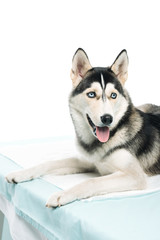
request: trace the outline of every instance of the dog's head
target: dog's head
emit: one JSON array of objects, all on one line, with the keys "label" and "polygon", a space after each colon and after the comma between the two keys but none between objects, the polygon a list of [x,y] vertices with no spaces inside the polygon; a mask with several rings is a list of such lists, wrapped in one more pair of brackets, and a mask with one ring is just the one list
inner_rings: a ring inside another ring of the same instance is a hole
[{"label": "dog's head", "polygon": [[115,127],[123,116],[128,106],[128,102],[125,95],[124,85],[128,75],[128,58],[126,50],[123,50],[118,56],[114,62],[110,67],[102,68],[99,67],[93,68],[90,63],[87,55],[83,49],[78,49],[75,54],[73,58],[71,73],[71,77],[73,85],[73,89],[71,94],[72,100],[72,106],[83,119],[87,123],[88,127],[95,137],[97,137],[100,142],[107,142],[109,138],[110,134],[110,130],[114,129]]}]

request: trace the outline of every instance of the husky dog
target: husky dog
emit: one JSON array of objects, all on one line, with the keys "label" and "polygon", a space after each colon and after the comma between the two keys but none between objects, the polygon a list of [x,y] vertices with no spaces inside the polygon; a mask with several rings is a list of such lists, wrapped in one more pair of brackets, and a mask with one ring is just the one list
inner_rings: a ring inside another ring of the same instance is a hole
[{"label": "husky dog", "polygon": [[126,50],[122,51],[111,66],[103,68],[99,67],[92,68],[87,55],[83,49],[79,48],[74,55],[72,65],[71,76],[73,87],[69,99],[70,112],[73,122],[75,128],[77,145],[80,153],[81,158],[71,158],[54,161],[50,161],[31,168],[11,173],[6,178],[9,183],[18,183],[24,181],[30,180],[49,173],[62,174],[70,174],[95,171],[99,173],[99,177],[93,178],[75,186],[68,190],[55,193],[50,197],[46,204],[47,207],[55,207],[64,205],[75,200],[108,193],[112,192],[134,190],[138,190],[146,188],[146,175],[160,174],[160,107],[151,104],[142,106],[138,108],[134,107],[128,93],[124,87],[128,74],[128,58]]}]

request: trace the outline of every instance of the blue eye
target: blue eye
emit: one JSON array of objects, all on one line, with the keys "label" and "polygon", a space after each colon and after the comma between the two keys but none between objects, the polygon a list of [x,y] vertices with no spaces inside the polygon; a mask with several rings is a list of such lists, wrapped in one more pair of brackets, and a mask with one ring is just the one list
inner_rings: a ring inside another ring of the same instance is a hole
[{"label": "blue eye", "polygon": [[117,94],[116,93],[112,93],[111,96],[112,99],[116,99],[117,98]]},{"label": "blue eye", "polygon": [[91,92],[87,93],[87,96],[90,98],[95,98],[96,97],[96,93],[94,92]]}]

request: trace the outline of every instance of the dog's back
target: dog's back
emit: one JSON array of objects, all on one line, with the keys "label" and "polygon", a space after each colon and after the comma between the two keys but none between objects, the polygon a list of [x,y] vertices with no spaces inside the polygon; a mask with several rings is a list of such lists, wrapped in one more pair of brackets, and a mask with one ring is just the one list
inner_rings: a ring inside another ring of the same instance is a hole
[{"label": "dog's back", "polygon": [[138,109],[146,113],[159,114],[160,114],[160,106],[155,105],[151,104],[145,104],[140,106],[139,105]]},{"label": "dog's back", "polygon": [[138,108],[140,115],[143,120],[143,124],[141,130],[141,132],[137,134],[140,135],[143,140],[140,145],[139,150],[140,148],[140,153],[138,157],[145,171],[148,175],[151,175],[160,174],[160,107],[155,105],[150,104],[146,104],[139,107]]}]

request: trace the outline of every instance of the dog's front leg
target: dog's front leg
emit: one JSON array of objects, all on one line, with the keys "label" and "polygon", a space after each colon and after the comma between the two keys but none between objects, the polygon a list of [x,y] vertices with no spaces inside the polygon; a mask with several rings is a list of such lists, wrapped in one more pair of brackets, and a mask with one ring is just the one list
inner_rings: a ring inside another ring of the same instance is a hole
[{"label": "dog's front leg", "polygon": [[141,189],[145,188],[145,179],[141,179],[143,180],[136,179],[134,175],[130,175],[120,171],[117,172],[106,176],[104,176],[91,179],[90,179],[82,183],[77,185],[70,189],[66,191],[61,191],[56,193],[51,196],[46,204],[47,207],[55,207],[67,204],[75,200],[78,200],[94,196],[102,195],[108,193],[115,192],[132,190]]},{"label": "dog's front leg", "polygon": [[14,172],[11,173],[6,176],[6,180],[10,183],[17,183],[30,180],[47,174],[55,173],[56,175],[59,174],[63,175],[66,174],[70,174],[83,172],[87,172],[93,170],[93,168],[91,164],[85,162],[85,163],[82,162],[75,158],[68,158],[66,159],[53,161],[49,161],[30,168],[21,170]]}]

